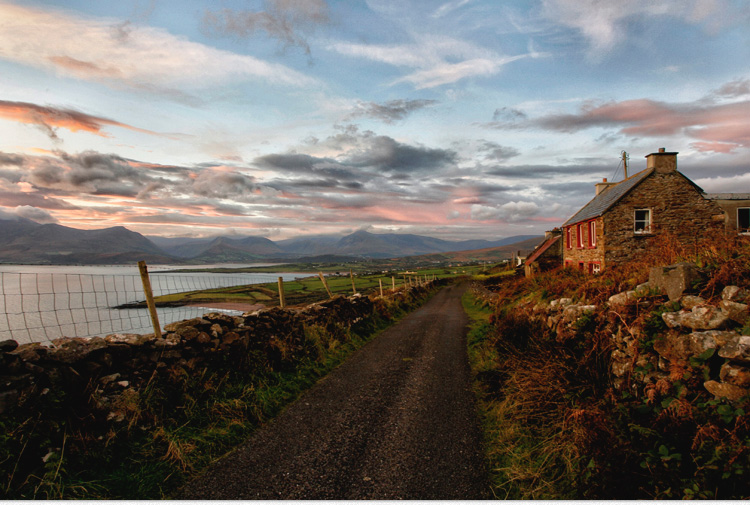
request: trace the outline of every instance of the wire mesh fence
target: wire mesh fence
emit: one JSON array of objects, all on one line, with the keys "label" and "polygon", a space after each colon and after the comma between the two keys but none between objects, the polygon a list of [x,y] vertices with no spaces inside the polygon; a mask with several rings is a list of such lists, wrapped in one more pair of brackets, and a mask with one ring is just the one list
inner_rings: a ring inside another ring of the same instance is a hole
[{"label": "wire mesh fence", "polygon": [[[102,336],[112,333],[153,333],[147,308],[122,308],[122,306],[145,300],[141,278],[138,274],[124,274],[110,275],[86,273],[22,272],[0,271],[0,340],[13,339],[20,343],[47,342],[63,336],[73,337]],[[281,276],[291,279],[299,274],[275,274],[239,273],[230,275],[203,273],[150,272],[150,277],[154,296],[275,282]],[[180,306],[157,308],[160,323],[164,325],[172,322],[199,316],[208,311],[209,307]]]}]

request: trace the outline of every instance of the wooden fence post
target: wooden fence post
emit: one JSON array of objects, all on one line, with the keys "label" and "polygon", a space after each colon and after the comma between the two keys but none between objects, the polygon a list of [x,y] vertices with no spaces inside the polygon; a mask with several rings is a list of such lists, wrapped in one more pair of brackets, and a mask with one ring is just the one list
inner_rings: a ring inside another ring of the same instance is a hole
[{"label": "wooden fence post", "polygon": [[396,287],[395,276],[392,276],[392,289],[394,293],[396,291]]},{"label": "wooden fence post", "polygon": [[158,338],[162,338],[162,335],[152,291],[147,266],[145,261],[139,261],[138,264],[148,308],[150,315],[155,335]]},{"label": "wooden fence post", "polygon": [[352,269],[350,269],[350,274],[352,286],[353,294],[357,294],[357,292],[356,288]]},{"label": "wooden fence post", "polygon": [[278,277],[278,283],[279,301],[280,307],[283,308],[285,307],[285,297],[283,283],[283,277]]},{"label": "wooden fence post", "polygon": [[322,272],[319,272],[319,276],[328,294],[329,298],[333,298],[333,296],[326,279]]},{"label": "wooden fence post", "polygon": [[383,288],[382,279],[383,278],[379,279],[380,292],[380,296],[383,297]]}]

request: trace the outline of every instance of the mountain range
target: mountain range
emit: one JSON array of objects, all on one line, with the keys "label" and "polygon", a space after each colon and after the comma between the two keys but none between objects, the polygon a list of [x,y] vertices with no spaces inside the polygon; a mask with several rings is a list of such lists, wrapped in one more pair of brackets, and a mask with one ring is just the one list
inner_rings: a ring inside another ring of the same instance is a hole
[{"label": "mountain range", "polygon": [[411,234],[376,234],[360,231],[342,237],[327,235],[299,237],[275,242],[266,238],[251,236],[244,237],[184,238],[147,237],[122,227],[117,227],[95,230],[82,230],[55,224],[42,224],[20,217],[0,220],[0,263],[53,264],[118,264],[145,260],[150,263],[208,263],[297,261],[313,257],[334,256],[352,258],[391,258],[501,247],[542,237],[531,235],[521,235],[492,241],[488,240],[451,241]]}]

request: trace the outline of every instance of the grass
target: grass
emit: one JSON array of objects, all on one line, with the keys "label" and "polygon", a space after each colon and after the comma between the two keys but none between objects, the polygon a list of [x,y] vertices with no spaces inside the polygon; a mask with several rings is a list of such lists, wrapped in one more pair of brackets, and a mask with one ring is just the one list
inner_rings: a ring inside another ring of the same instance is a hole
[{"label": "grass", "polygon": [[527,356],[528,362],[519,367],[518,358],[497,345],[498,334],[490,321],[494,311],[470,292],[464,294],[462,303],[471,320],[468,338],[468,351],[480,420],[483,429],[485,453],[490,469],[490,480],[493,492],[498,499],[569,499],[574,497],[569,480],[576,465],[576,452],[569,440],[558,431],[560,420],[546,415],[544,408],[550,408],[555,401],[539,389],[538,385],[555,381],[559,371],[534,367],[540,363],[531,356]]},{"label": "grass", "polygon": [[[275,306],[279,305],[278,283],[268,283],[170,294],[155,297],[156,306],[163,306],[219,302],[231,302]],[[409,270],[413,274],[406,274],[403,270],[383,273],[357,274],[353,277],[357,293],[368,294],[379,294],[381,281],[384,292],[391,292],[395,280],[396,289],[400,289],[409,282],[406,278],[411,278],[412,284],[425,277],[438,280],[452,279],[468,275],[474,275],[484,272],[486,276],[491,267],[476,265],[452,269],[448,268],[429,268]],[[327,292],[320,278],[316,274],[309,277],[284,282],[285,301],[287,305],[298,305],[318,302],[328,298]],[[328,275],[326,279],[332,294],[349,295],[353,293],[352,280],[348,273],[339,275]],[[238,269],[234,270],[222,269],[222,272],[245,271],[248,269]],[[146,306],[144,302],[138,305]]]}]

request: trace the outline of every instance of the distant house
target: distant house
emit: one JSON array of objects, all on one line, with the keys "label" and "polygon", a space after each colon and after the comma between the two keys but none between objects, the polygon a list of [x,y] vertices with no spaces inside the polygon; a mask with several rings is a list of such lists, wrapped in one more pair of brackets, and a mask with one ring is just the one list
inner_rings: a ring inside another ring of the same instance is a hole
[{"label": "distant house", "polygon": [[561,232],[559,228],[554,230],[545,232],[545,238],[543,242],[537,246],[531,254],[529,254],[524,263],[524,272],[526,277],[531,277],[537,273],[548,270],[560,265],[562,250]]},{"label": "distant house", "polygon": [[612,263],[634,260],[646,251],[651,237],[667,231],[684,245],[695,244],[704,232],[709,230],[736,229],[743,233],[750,233],[750,194],[705,194],[702,189],[677,170],[677,152],[666,152],[662,147],[658,152],[647,155],[647,168],[618,183],[604,182],[596,184],[596,196],[563,224],[562,260],[565,266],[575,267],[590,273],[597,273]]}]

